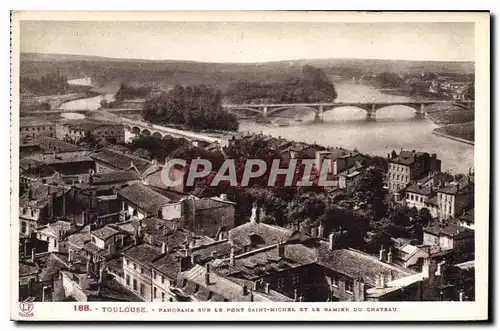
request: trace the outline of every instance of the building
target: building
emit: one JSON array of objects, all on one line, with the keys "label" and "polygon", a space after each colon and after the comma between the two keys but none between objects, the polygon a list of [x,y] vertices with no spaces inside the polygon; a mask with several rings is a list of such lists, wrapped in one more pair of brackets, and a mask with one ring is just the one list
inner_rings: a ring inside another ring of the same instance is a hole
[{"label": "building", "polygon": [[147,244],[141,244],[128,249],[123,254],[123,266],[125,282],[125,287],[143,300],[141,301],[152,301],[152,268],[151,263],[163,254],[160,248]]},{"label": "building", "polygon": [[63,175],[69,175],[88,174],[90,170],[94,170],[94,160],[90,156],[88,151],[76,151],[72,152],[55,152],[31,155],[23,159],[23,162],[29,165],[29,161],[32,161],[47,165],[55,171]]},{"label": "building", "polygon": [[73,152],[78,150],[77,146],[67,142],[54,138],[45,136],[41,136],[27,142],[21,142],[19,148],[21,157],[33,154],[41,153],[62,152]]},{"label": "building", "polygon": [[474,242],[474,231],[451,223],[449,224],[444,224],[439,222],[435,222],[423,230],[423,245],[436,246],[443,250],[451,250],[466,246]]},{"label": "building", "polygon": [[142,184],[143,183],[137,183],[120,189],[117,193],[122,202],[122,221],[127,221],[133,219],[143,219],[147,217],[155,217],[168,220],[180,218],[182,215],[182,207],[181,196],[177,193],[173,192],[159,191]]},{"label": "building", "polygon": [[63,240],[68,234],[75,230],[75,224],[69,221],[65,220],[58,220],[54,222],[47,224],[36,229],[36,236],[38,240],[47,242],[49,252],[54,252],[67,253],[67,245]]},{"label": "building", "polygon": [[406,188],[409,183],[414,180],[426,176],[430,173],[436,172],[440,172],[441,168],[441,161],[438,159],[436,154],[429,155],[428,153],[422,152],[416,152],[415,150],[409,151],[402,150],[399,155],[393,151],[388,157],[389,161],[387,178],[388,182],[388,188],[391,193],[397,193]]},{"label": "building", "polygon": [[468,208],[472,207],[474,199],[474,184],[469,180],[466,182],[455,181],[450,183],[443,184],[438,188],[437,193],[438,211],[440,220],[445,220],[455,218],[463,213]]},{"label": "building", "polygon": [[27,140],[32,139],[38,138],[43,136],[50,137],[56,137],[56,127],[55,123],[51,121],[38,119],[26,120],[22,118],[20,121],[20,141],[22,142]]},{"label": "building", "polygon": [[93,137],[102,144],[113,143],[111,144],[122,143],[125,141],[125,132],[124,127],[122,124],[107,122],[101,122],[93,120],[92,121],[85,119],[87,120],[76,120],[58,123],[56,127],[56,135],[58,139],[71,142],[76,143],[89,136]]},{"label": "building", "polygon": [[146,160],[131,154],[127,154],[114,150],[105,148],[99,151],[93,153],[89,156],[95,161],[95,169],[97,173],[102,173],[123,170],[135,170],[138,174],[142,174],[146,169],[150,167],[151,161]]},{"label": "building", "polygon": [[458,225],[469,229],[474,230],[475,226],[474,225],[474,209],[469,209],[471,210],[464,211],[462,215],[457,218],[457,221]]}]

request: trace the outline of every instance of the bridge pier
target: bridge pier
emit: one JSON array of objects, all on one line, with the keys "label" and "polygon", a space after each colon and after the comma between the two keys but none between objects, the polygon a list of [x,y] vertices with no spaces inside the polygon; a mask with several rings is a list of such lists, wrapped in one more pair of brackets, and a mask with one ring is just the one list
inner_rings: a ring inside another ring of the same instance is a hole
[{"label": "bridge pier", "polygon": [[322,105],[320,105],[317,112],[315,112],[314,122],[321,122],[323,121],[323,117],[324,109]]},{"label": "bridge pier", "polygon": [[371,121],[375,121],[376,119],[376,113],[375,104],[373,104],[372,103],[371,108],[367,109],[367,111],[366,120]]},{"label": "bridge pier", "polygon": [[425,118],[426,113],[425,112],[425,105],[423,102],[418,109],[417,108],[415,112],[415,116],[417,119],[421,119]]},{"label": "bridge pier", "polygon": [[263,110],[263,116],[266,117],[267,117],[268,113],[268,107],[266,106],[264,106],[262,110]]}]

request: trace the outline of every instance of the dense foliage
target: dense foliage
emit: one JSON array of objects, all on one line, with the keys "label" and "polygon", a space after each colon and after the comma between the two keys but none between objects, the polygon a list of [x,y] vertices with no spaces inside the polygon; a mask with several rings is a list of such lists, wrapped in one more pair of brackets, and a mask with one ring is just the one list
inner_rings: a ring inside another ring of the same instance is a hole
[{"label": "dense foliage", "polygon": [[63,76],[58,72],[54,73],[49,73],[40,77],[39,79],[25,77],[20,79],[20,89],[21,93],[31,93],[39,95],[63,94],[68,92],[70,88],[67,82],[67,77]]},{"label": "dense foliage", "polygon": [[333,84],[323,70],[307,65],[302,68],[302,76],[298,77],[291,77],[275,83],[263,83],[251,81],[241,80],[231,84],[225,94],[226,97],[234,103],[253,103],[258,102],[281,103],[301,103],[324,102],[333,102],[337,97],[337,93]]},{"label": "dense foliage", "polygon": [[236,131],[238,128],[238,123],[235,116],[223,110],[221,106],[222,94],[219,90],[204,85],[182,86],[178,85],[168,92],[156,94],[147,99],[142,112],[144,119],[149,122],[160,124],[173,124],[182,125],[188,128],[197,130],[206,129],[214,129]]}]

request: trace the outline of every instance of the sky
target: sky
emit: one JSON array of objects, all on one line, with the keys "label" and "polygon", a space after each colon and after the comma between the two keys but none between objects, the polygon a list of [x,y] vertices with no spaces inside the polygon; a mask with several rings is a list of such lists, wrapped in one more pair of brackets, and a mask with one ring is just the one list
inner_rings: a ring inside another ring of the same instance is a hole
[{"label": "sky", "polygon": [[329,22],[325,23],[285,22],[174,22],[58,21],[21,21],[21,52],[74,54],[124,58],[161,60],[184,60],[210,62],[260,62],[299,59],[342,58],[360,58],[383,59],[439,61],[474,61],[474,23],[351,23]]}]

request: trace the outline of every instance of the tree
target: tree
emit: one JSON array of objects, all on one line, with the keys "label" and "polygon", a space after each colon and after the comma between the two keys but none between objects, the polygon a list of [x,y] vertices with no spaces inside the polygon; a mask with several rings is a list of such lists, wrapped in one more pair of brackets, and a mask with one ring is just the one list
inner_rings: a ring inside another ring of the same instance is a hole
[{"label": "tree", "polygon": [[191,129],[199,130],[208,129],[213,129],[235,131],[238,129],[238,122],[235,116],[223,110],[221,105],[222,99],[222,94],[219,90],[203,85],[194,85],[185,87],[177,85],[171,91],[153,95],[147,99],[142,111],[142,115],[145,120],[155,123],[164,124],[173,124],[182,125]]},{"label": "tree", "polygon": [[401,87],[403,83],[403,80],[398,74],[390,72],[383,72],[377,76],[377,80],[381,87],[384,88],[392,88]]},{"label": "tree", "polygon": [[353,184],[348,189],[346,193],[346,197],[355,201],[359,204],[367,204],[375,217],[377,218],[385,214],[386,207],[384,202],[385,192],[383,187],[384,175],[380,168],[370,167],[356,178]]}]

